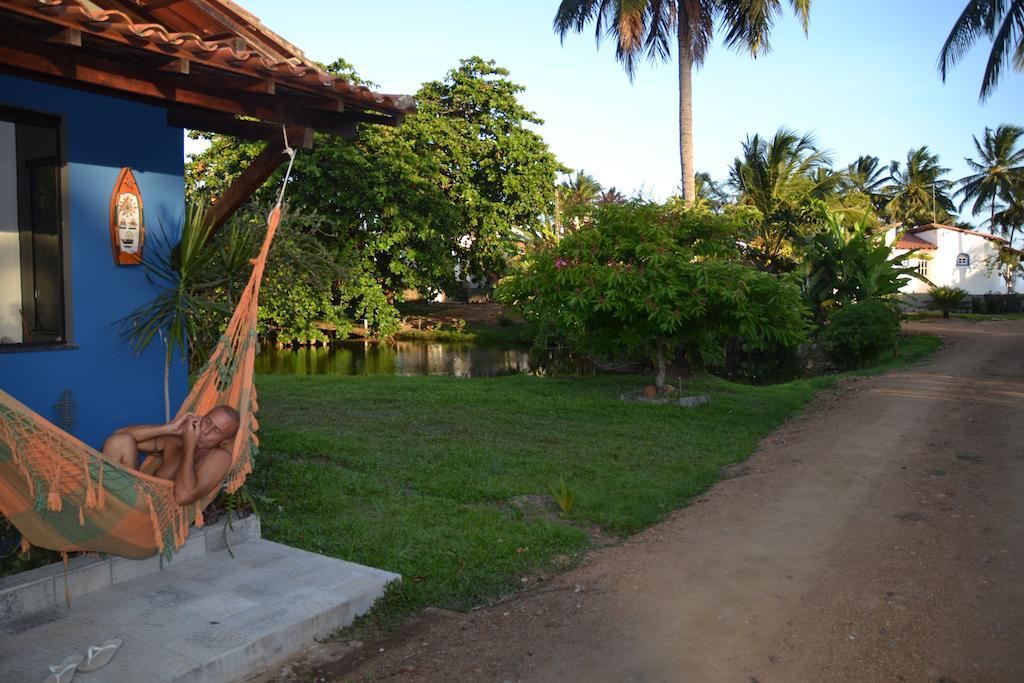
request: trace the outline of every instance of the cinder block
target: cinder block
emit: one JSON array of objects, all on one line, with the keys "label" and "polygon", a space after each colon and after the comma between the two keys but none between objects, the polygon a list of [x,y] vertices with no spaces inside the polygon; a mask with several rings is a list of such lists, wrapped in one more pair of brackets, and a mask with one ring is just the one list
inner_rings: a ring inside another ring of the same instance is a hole
[{"label": "cinder block", "polygon": [[0,624],[18,619],[30,613],[51,607],[56,604],[56,597],[54,579],[50,577],[46,577],[37,580],[13,586],[4,590],[0,591]]},{"label": "cinder block", "polygon": [[261,528],[259,518],[255,515],[251,515],[241,519],[233,519],[230,527],[228,527],[225,520],[218,521],[218,523],[206,529],[206,547],[208,553],[217,552],[225,549],[229,545],[233,547],[245,542],[261,538]]},{"label": "cinder block", "polygon": [[206,555],[206,528],[202,529],[192,528],[189,536],[182,548],[173,554],[170,560],[162,560],[162,567],[166,567],[167,565],[203,557]]},{"label": "cinder block", "polygon": [[116,584],[127,581],[156,572],[160,571],[161,567],[160,559],[158,555],[153,555],[152,557],[136,560],[120,557],[109,557],[111,572],[112,584]]},{"label": "cinder block", "polygon": [[[106,561],[100,561],[69,570],[66,574],[66,587],[70,591],[72,598],[108,588],[112,585],[110,562]],[[65,575],[55,576],[55,587],[58,594],[64,596]]]}]

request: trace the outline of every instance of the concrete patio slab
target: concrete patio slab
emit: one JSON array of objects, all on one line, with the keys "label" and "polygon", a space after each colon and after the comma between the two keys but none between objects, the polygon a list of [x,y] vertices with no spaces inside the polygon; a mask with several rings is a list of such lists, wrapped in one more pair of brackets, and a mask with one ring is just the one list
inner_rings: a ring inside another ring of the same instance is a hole
[{"label": "concrete patio slab", "polygon": [[400,578],[396,574],[334,559],[263,540],[252,540],[233,547],[234,559],[224,550],[164,565],[161,570],[74,597],[70,609],[60,602],[0,622],[0,681],[31,682],[44,679],[50,665],[113,637],[125,641],[112,662],[98,672],[76,675],[75,680],[84,683],[136,683],[140,681],[220,683],[239,680],[311,645],[315,640],[352,623],[355,617],[368,611],[390,581]]}]

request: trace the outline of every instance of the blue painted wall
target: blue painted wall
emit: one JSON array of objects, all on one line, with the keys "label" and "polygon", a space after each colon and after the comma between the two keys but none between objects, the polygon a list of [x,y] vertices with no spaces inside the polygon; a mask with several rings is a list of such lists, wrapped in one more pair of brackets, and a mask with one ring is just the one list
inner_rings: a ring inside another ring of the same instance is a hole
[{"label": "blue painted wall", "polygon": [[[55,420],[54,404],[63,389],[70,389],[79,409],[73,433],[88,444],[99,448],[106,436],[120,425],[163,422],[163,353],[158,341],[139,357],[119,338],[116,321],[152,299],[158,290],[148,283],[141,266],[114,266],[109,235],[109,201],[118,174],[122,166],[131,167],[142,194],[147,232],[144,250],[152,247],[151,236],[157,231],[179,233],[184,204],[182,129],[167,127],[165,109],[17,78],[0,75],[0,104],[63,116],[62,151],[67,167],[62,190],[68,196],[64,218],[65,244],[70,246],[70,303],[71,313],[70,340],[78,349],[0,353],[0,388],[48,419]],[[172,415],[187,393],[187,368],[181,359],[174,360],[171,375]]]}]

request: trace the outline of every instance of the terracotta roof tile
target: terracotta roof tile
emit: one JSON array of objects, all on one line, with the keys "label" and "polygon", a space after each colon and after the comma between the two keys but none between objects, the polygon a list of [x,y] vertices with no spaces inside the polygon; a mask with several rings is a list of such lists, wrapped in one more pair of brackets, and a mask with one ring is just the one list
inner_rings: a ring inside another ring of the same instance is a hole
[{"label": "terracotta roof tile", "polygon": [[965,234],[974,235],[990,240],[1004,243],[1008,242],[1005,238],[988,233],[947,225],[934,223],[924,225],[915,227],[907,231],[907,235],[941,229]]},{"label": "terracotta roof tile", "polygon": [[[412,97],[378,93],[330,74],[309,59],[296,47],[268,29],[255,17],[234,3],[224,0],[184,0],[156,5],[151,10],[143,0],[0,0],[0,11],[14,12],[22,16],[81,31],[85,34],[182,59],[208,67],[275,81],[283,86],[333,98],[354,108],[400,116],[415,110]],[[146,21],[143,14],[160,18],[160,22]]]},{"label": "terracotta roof tile", "polygon": [[895,243],[894,248],[901,249],[919,249],[932,250],[937,249],[937,246],[931,242],[912,234],[906,233]]}]

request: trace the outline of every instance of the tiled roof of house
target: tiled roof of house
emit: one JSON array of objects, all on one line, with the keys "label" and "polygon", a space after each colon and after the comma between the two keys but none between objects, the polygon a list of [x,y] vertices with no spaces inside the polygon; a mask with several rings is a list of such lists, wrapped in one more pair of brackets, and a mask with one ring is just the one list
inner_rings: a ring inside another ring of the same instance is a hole
[{"label": "tiled roof of house", "polygon": [[[40,40],[70,49],[69,60],[77,55],[122,60],[138,58],[137,66],[165,72],[188,86],[202,90],[201,76],[230,79],[221,83],[222,94],[237,92],[276,100],[272,106],[297,98],[303,109],[327,114],[349,112],[349,119],[395,124],[415,108],[411,97],[378,93],[330,74],[295,47],[262,24],[257,18],[230,0],[0,0],[0,65],[43,71],[31,58],[43,53],[32,48]],[[8,57],[2,48],[12,48]],[[27,48],[18,43],[25,39]]]},{"label": "tiled roof of house", "polygon": [[908,230],[906,234],[908,235],[942,229],[976,236],[990,240],[1004,243],[1008,242],[1005,238],[995,235],[959,227],[935,223],[932,223],[915,227]]},{"label": "tiled roof of house", "polygon": [[936,245],[928,241],[913,234],[908,233],[901,236],[899,240],[895,243],[894,248],[899,249],[916,249],[933,250],[938,249]]}]

